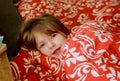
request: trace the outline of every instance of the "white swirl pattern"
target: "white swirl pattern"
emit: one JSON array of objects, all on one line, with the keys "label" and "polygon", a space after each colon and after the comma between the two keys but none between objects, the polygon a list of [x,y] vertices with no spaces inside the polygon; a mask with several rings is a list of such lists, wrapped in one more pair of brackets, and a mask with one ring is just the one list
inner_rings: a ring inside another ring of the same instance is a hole
[{"label": "white swirl pattern", "polygon": [[[119,81],[120,79],[118,75],[120,72],[120,64],[117,63],[120,63],[120,59],[119,54],[120,54],[119,49],[120,44],[119,43],[118,47],[114,47],[115,44],[116,46],[116,42],[120,41],[120,33],[112,34],[114,33],[101,29],[99,29],[98,25],[94,24],[96,22],[89,22],[82,25],[74,30],[71,36],[66,45],[66,47],[64,51],[62,60],[64,68],[65,68],[66,75],[68,76],[67,81],[73,81],[71,80],[78,81],[85,81],[96,80],[112,81]],[[101,31],[103,32],[100,32]],[[117,37],[119,38],[116,38]],[[114,39],[115,38],[117,39]]]},{"label": "white swirl pattern", "polygon": [[42,14],[45,13],[49,13],[54,15],[60,19],[70,30],[73,27],[78,26],[84,23],[89,19],[98,21],[101,24],[106,28],[107,27],[113,27],[120,26],[120,0],[20,0],[20,2],[18,6],[17,5],[18,10],[23,18],[25,20],[26,20],[32,17],[37,17]]},{"label": "white swirl pattern", "polygon": [[[44,57],[35,52],[32,52],[28,50],[20,50],[23,52],[19,52],[18,56],[15,57],[11,62],[11,66],[15,74],[14,74],[15,79],[18,80],[22,81],[26,80],[43,81],[55,81],[53,80],[62,81],[102,81],[100,80],[107,81],[119,81],[120,79],[120,35],[120,31],[119,26],[120,28],[120,0],[19,0],[19,2],[16,6],[16,7],[20,13],[21,17],[22,15],[23,20],[27,20],[34,17],[38,17],[40,15],[44,13],[49,13],[54,15],[55,16],[63,22],[69,29],[73,28],[72,33],[70,38],[71,38],[68,42],[68,46],[67,43],[62,57],[66,75],[66,80],[65,78],[65,74],[60,72],[63,72],[62,65],[61,67],[60,61],[57,60],[49,57]],[[85,25],[84,23],[89,20],[94,20],[98,22],[99,23],[93,22],[89,22]],[[29,76],[34,75],[32,78]],[[31,70],[32,68],[32,72],[31,74]],[[83,25],[80,27],[78,26]]]}]

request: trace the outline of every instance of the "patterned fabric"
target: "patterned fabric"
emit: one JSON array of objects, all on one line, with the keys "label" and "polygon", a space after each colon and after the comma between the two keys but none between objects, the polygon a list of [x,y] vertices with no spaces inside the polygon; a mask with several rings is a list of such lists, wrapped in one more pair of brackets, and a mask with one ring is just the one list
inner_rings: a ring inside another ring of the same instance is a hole
[{"label": "patterned fabric", "polygon": [[19,52],[19,54],[15,57],[10,62],[12,70],[15,80],[16,81],[56,81],[54,80],[60,81],[64,81],[65,77],[64,78],[64,73],[60,63],[60,60],[53,58],[49,57],[45,57],[44,55],[39,53],[38,51],[34,51],[26,49],[27,48],[22,48]]},{"label": "patterned fabric", "polygon": [[73,30],[68,41],[66,45],[63,53],[63,57],[62,59],[63,65],[65,69],[65,73],[67,77],[66,81],[103,81],[120,81],[120,29],[119,27],[119,32],[114,33],[109,31],[104,30],[100,25],[95,22],[91,22],[93,21],[89,22],[88,22]]},{"label": "patterned fabric", "polygon": [[55,16],[59,19],[70,29],[73,27],[78,26],[79,26],[84,23],[88,20],[93,20],[97,21],[101,24],[106,28],[107,27],[114,27],[119,26],[120,28],[120,0],[20,0],[20,2],[17,7],[23,19],[26,20],[33,17],[37,17],[42,14],[45,13],[49,13]]},{"label": "patterned fabric", "polygon": [[[35,51],[32,51],[26,48],[21,49],[16,57],[12,59],[11,63],[11,67],[13,71],[14,77],[16,81],[56,81],[88,81],[92,81],[96,80],[98,81],[102,80],[107,81],[119,81],[120,79],[119,74],[120,76],[120,65],[119,61],[120,55],[120,43],[119,39],[120,39],[119,33],[120,21],[120,0],[19,0],[19,1],[16,5],[16,7],[20,13],[21,17],[22,16],[23,20],[27,20],[34,17],[40,17],[38,16],[44,13],[48,13],[53,15],[59,19],[67,27],[72,31],[70,38],[66,45],[65,51],[64,51],[62,60],[64,67],[64,69],[60,63],[60,60],[54,59],[56,58],[47,57]],[[89,20],[93,20],[98,21],[100,25],[96,24],[98,23],[91,22],[84,24],[84,23]],[[65,68],[65,73],[64,71]],[[64,77],[66,76],[67,78]]]}]

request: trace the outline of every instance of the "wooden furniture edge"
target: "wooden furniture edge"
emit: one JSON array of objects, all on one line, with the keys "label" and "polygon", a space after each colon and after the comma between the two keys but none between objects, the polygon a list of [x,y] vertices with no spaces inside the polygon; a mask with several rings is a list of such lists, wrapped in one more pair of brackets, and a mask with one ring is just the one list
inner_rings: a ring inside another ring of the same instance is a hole
[{"label": "wooden furniture edge", "polygon": [[7,48],[6,44],[2,43],[4,44],[0,44],[0,55],[7,50]]}]

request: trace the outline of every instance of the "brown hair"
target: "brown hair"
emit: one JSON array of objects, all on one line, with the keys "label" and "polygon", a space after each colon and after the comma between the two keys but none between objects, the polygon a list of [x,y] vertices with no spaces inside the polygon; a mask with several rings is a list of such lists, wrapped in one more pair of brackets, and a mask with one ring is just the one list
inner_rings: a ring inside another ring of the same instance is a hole
[{"label": "brown hair", "polygon": [[23,46],[25,46],[30,49],[35,50],[36,48],[36,43],[35,41],[34,32],[41,32],[49,35],[56,32],[67,35],[69,35],[70,31],[62,24],[64,23],[61,23],[58,19],[53,16],[49,14],[45,14],[43,15],[38,18],[33,18],[23,23],[21,27],[20,33],[18,38],[18,42]]}]

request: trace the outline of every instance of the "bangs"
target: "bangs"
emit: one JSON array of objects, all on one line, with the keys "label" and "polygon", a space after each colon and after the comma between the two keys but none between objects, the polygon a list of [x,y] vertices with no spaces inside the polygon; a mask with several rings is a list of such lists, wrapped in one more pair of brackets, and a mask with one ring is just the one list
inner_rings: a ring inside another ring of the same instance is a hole
[{"label": "bangs", "polygon": [[50,35],[54,33],[58,33],[59,31],[60,30],[56,29],[56,27],[50,24],[45,26],[47,27],[46,30],[44,32],[48,35]]},{"label": "bangs", "polygon": [[58,33],[59,31],[56,27],[55,25],[46,23],[41,23],[43,24],[37,24],[36,27],[33,28],[33,32],[39,32],[44,33],[48,35],[51,35],[53,33]]}]

